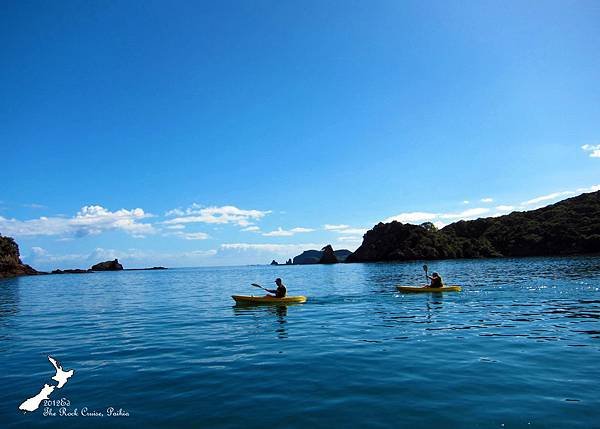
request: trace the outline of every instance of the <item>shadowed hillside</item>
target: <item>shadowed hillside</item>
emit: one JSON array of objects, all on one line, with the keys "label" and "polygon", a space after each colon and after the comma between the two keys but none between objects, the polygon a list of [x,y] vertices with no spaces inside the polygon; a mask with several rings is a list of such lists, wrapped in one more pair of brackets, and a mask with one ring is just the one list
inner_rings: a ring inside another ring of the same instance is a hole
[{"label": "shadowed hillside", "polygon": [[37,271],[28,265],[22,263],[20,259],[19,249],[17,243],[10,237],[0,236],[0,278],[22,275],[29,275],[38,274]]},{"label": "shadowed hillside", "polygon": [[351,255],[347,258],[347,262],[389,261],[400,260],[469,258],[568,255],[600,252],[600,191],[584,194],[536,210],[512,213],[504,216],[452,223],[439,230],[431,222],[420,225],[403,224],[395,221],[390,223],[379,223],[365,234],[362,245]]}]

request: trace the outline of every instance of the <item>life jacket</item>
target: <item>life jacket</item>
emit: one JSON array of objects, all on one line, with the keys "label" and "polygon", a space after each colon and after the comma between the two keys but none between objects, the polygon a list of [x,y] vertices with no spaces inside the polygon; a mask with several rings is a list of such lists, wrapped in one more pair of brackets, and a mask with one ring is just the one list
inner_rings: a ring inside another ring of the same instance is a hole
[{"label": "life jacket", "polygon": [[275,296],[278,298],[282,298],[286,296],[287,292],[287,290],[286,288],[282,283],[281,286],[278,286]]}]

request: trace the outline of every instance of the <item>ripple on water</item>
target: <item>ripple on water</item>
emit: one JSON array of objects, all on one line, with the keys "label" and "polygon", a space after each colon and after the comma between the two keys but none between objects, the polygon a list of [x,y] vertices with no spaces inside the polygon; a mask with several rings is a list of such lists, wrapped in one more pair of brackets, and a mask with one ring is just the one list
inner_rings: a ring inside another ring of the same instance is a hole
[{"label": "ripple on water", "polygon": [[[56,426],[55,420],[14,412],[20,401],[36,392],[52,374],[45,355],[55,354],[67,368],[76,368],[76,375],[61,392],[79,406],[104,407],[111,405],[128,409],[132,416],[127,422],[110,422],[123,427],[136,424],[152,427],[263,427],[271,425],[294,427],[496,427],[593,427],[600,418],[599,358],[600,340],[599,258],[532,258],[524,259],[430,262],[430,268],[442,272],[448,281],[463,285],[463,293],[404,295],[396,292],[395,284],[421,284],[421,262],[390,264],[355,264],[327,266],[206,268],[147,272],[104,273],[80,276],[51,276],[14,279],[0,282],[0,340],[6,383],[15,388],[0,391],[0,412],[7,427]],[[275,277],[283,277],[291,292],[309,295],[307,305],[234,307],[230,294],[250,293],[248,283],[270,284]],[[61,427],[80,427],[81,420],[61,419]],[[106,427],[105,420],[88,419],[85,426]]]}]

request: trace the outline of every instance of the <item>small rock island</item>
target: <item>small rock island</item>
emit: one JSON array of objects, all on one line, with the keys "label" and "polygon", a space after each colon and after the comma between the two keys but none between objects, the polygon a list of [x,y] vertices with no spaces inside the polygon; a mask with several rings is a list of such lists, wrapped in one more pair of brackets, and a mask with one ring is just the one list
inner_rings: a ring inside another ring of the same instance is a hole
[{"label": "small rock island", "polygon": [[331,245],[328,245],[321,249],[322,253],[323,252],[321,257],[319,261],[320,264],[334,264],[339,262],[337,258]]},{"label": "small rock island", "polygon": [[91,269],[93,271],[118,271],[123,270],[123,266],[118,262],[118,259],[114,259],[113,261],[109,261],[101,262],[92,266]]}]

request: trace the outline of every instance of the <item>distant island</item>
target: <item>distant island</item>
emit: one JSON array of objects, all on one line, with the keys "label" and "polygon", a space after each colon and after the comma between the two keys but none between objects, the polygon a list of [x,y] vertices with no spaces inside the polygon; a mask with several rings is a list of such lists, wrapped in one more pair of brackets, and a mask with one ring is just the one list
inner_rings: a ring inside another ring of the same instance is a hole
[{"label": "distant island", "polygon": [[[292,259],[288,259],[285,264],[280,264],[274,260],[269,265],[304,265],[324,263],[328,263],[345,262],[347,257],[352,253],[350,250],[342,249],[333,251],[331,245],[326,245],[322,250],[307,250],[296,256]],[[332,259],[331,252],[335,255],[335,260]]]},{"label": "distant island", "polygon": [[156,267],[142,268],[136,268],[124,269],[124,271],[146,271],[163,270],[167,270],[168,268],[160,266],[154,266]]},{"label": "distant island", "polygon": [[68,274],[83,274],[101,271],[118,271],[157,270],[165,270],[168,268],[162,267],[158,267],[131,269],[124,269],[117,259],[98,263],[94,265],[89,269],[64,269],[66,270],[57,269],[50,272],[46,272],[38,271],[30,266],[22,262],[20,258],[20,253],[18,245],[13,238],[0,235],[0,278],[12,277],[26,275]]},{"label": "distant island", "polygon": [[365,234],[361,246],[347,258],[345,262],[364,262],[498,257],[546,256],[600,253],[600,191],[580,195],[536,210],[512,213],[507,215],[453,223],[438,230],[432,223],[426,223],[419,225],[403,224],[399,222],[379,223]]}]

